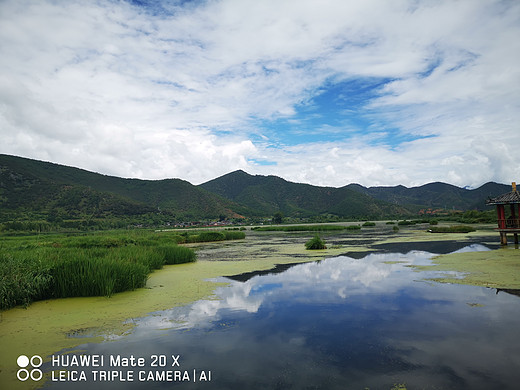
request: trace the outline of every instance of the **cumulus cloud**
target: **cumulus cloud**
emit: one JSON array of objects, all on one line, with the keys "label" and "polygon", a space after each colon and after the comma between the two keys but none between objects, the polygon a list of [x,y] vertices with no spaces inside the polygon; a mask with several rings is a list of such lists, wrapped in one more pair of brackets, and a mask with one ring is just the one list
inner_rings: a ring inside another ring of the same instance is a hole
[{"label": "cumulus cloud", "polygon": [[[475,186],[490,180],[507,182],[520,177],[520,158],[514,147],[519,144],[519,101],[520,5],[513,1],[366,1],[360,2],[328,1],[202,1],[183,3],[164,2],[145,7],[125,1],[69,2],[11,0],[0,3],[0,136],[0,152],[51,161],[120,176],[153,179],[179,177],[197,184],[237,169],[320,185],[340,186],[353,182],[369,185],[416,185],[435,180]],[[318,98],[331,95],[335,94],[335,110]],[[362,87],[339,91],[348,82]]]}]

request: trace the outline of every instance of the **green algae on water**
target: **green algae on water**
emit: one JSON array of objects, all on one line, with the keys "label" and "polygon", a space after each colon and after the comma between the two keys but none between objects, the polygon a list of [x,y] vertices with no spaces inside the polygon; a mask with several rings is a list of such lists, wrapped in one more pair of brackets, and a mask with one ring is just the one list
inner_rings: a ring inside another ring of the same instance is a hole
[{"label": "green algae on water", "polygon": [[442,277],[428,279],[439,282],[472,285],[504,289],[520,289],[520,250],[513,248],[499,248],[501,249],[479,252],[468,252],[447,254],[438,256],[432,259],[434,264],[426,266],[416,266],[417,270],[432,271],[453,271],[463,273],[463,278],[456,278],[448,273]]}]

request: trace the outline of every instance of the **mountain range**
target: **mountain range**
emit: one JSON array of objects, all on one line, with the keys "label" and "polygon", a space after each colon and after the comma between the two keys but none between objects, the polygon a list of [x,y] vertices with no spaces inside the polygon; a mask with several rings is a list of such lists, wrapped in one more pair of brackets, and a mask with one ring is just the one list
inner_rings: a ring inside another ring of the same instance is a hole
[{"label": "mountain range", "polygon": [[280,211],[284,216],[297,217],[333,216],[341,218],[380,218],[392,216],[414,216],[422,209],[440,209],[457,210],[485,209],[485,199],[511,191],[509,186],[491,181],[476,189],[467,189],[439,182],[408,188],[401,185],[390,187],[365,187],[358,184],[349,184],[343,187],[323,187],[291,182],[276,176],[251,175],[241,170],[232,172],[197,186],[180,179],[148,180],[121,178],[92,172],[77,168],[15,156],[0,154],[0,221],[18,220],[21,216],[51,221],[57,218],[61,220],[93,218],[138,218],[143,216],[160,215],[163,220],[182,220],[269,217]]}]

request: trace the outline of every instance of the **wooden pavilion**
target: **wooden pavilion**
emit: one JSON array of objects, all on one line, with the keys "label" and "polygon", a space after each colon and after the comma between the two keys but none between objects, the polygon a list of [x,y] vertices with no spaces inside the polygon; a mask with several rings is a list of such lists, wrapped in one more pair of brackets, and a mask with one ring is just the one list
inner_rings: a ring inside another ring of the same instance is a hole
[{"label": "wooden pavilion", "polygon": [[[512,182],[512,191],[494,198],[488,199],[486,202],[487,205],[496,205],[498,228],[496,229],[500,234],[500,240],[502,245],[507,245],[507,233],[511,233],[514,234],[514,241],[518,246],[518,233],[520,233],[520,195],[516,187],[516,183]],[[506,206],[509,205],[509,216],[506,217]]]}]

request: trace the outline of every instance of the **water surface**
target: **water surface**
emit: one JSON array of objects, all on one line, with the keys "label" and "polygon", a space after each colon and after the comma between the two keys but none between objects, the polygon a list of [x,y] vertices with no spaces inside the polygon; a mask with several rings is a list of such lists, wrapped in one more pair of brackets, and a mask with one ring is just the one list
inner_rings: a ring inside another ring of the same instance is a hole
[{"label": "water surface", "polygon": [[[68,352],[75,355],[112,355],[146,357],[146,367],[132,368],[135,373],[133,382],[95,382],[98,389],[156,388],[207,389],[389,389],[396,383],[405,383],[408,389],[517,389],[520,381],[520,299],[515,295],[481,287],[424,282],[424,272],[419,274],[410,265],[430,264],[431,252],[413,250],[406,253],[374,253],[355,256],[340,256],[315,262],[279,267],[270,272],[251,273],[223,278],[230,285],[216,289],[217,299],[198,301],[190,305],[154,313],[146,317],[132,320],[136,326],[131,334],[111,342],[86,344]],[[139,370],[156,372],[175,370],[188,373],[190,381],[155,381],[139,382],[136,376]],[[168,367],[149,367],[151,355],[164,355],[168,361]],[[93,388],[91,368],[87,370],[88,381],[74,383],[74,389]],[[45,387],[53,389],[71,388],[70,382],[48,382]],[[481,251],[490,249],[473,243],[458,251]],[[211,381],[199,382],[202,372],[207,378],[211,371]],[[178,358],[179,366],[171,367],[172,355]],[[105,360],[105,366],[94,370],[113,370]],[[57,369],[45,362],[43,370]]]}]

